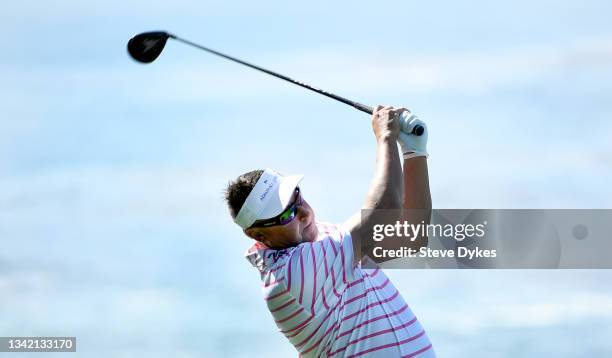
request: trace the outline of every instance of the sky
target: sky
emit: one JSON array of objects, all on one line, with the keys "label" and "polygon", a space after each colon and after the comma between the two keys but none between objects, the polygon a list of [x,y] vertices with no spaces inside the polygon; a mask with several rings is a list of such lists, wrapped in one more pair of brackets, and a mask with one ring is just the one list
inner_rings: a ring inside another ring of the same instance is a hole
[{"label": "sky", "polygon": [[[142,31],[163,30],[368,105],[385,104],[410,108],[429,125],[428,160],[434,208],[607,208],[611,207],[612,27],[609,20],[612,5],[605,1],[519,1],[499,3],[485,1],[273,2],[222,1],[127,2],[25,1],[6,4],[0,16],[0,27],[4,34],[0,63],[0,336],[37,335],[77,335],[83,357],[125,357],[134,355],[192,357],[292,356],[295,351],[277,331],[260,297],[258,275],[242,256],[250,242],[231,221],[221,197],[227,181],[246,171],[269,167],[286,174],[305,173],[302,190],[320,220],[340,223],[360,208],[373,172],[376,147],[367,114],[265,75],[170,40],[158,61],[147,66],[133,62],[126,53],[127,39]],[[612,351],[608,338],[612,329],[612,296],[609,271],[445,271],[393,270],[388,273],[428,332],[440,357],[481,357],[540,356],[554,351],[559,357],[601,356]],[[574,346],[577,330],[587,336]]]}]

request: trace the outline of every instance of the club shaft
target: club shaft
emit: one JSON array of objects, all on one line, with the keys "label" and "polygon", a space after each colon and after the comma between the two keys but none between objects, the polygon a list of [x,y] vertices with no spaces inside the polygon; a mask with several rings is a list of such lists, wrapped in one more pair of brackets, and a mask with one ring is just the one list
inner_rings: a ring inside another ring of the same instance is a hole
[{"label": "club shaft", "polygon": [[333,99],[351,106],[361,111],[371,115],[373,112],[373,108],[368,106],[345,98],[311,86],[305,83],[295,80],[283,75],[233,57],[184,39],[172,34],[168,34],[169,37],[186,44],[200,49],[232,61],[249,67],[273,76],[323,95]]}]

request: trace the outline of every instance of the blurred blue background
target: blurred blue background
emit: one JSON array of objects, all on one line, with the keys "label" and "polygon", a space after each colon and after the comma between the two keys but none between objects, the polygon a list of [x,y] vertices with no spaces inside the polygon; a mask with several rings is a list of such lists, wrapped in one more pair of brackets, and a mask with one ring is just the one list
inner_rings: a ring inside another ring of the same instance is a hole
[{"label": "blurred blue background", "polygon": [[[141,31],[164,30],[369,105],[386,104],[411,108],[429,124],[430,176],[434,208],[611,208],[612,106],[612,3],[605,1],[517,1],[504,3],[485,1],[271,2],[178,0],[173,2],[125,1],[26,0],[4,4],[0,17],[3,36],[0,65],[0,336],[77,336],[79,357],[284,357],[297,355],[275,326],[261,298],[258,272],[241,256],[250,243],[230,220],[221,197],[227,181],[251,169],[270,167],[286,174],[304,173],[303,192],[321,220],[341,222],[360,208],[372,174],[375,151],[368,115],[292,85],[172,41],[154,65],[133,63],[124,49],[128,38]],[[445,271],[397,270],[387,272],[426,328],[440,357],[607,357],[612,355],[612,273],[608,271]]]}]

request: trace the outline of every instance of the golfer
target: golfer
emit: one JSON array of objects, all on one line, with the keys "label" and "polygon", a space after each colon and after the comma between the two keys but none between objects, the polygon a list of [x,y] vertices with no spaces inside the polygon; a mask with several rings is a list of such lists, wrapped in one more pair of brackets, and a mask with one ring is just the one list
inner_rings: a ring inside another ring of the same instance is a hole
[{"label": "golfer", "polygon": [[[367,215],[362,218],[360,210],[342,226],[315,221],[315,212],[309,205],[299,187],[303,175],[283,176],[270,169],[253,171],[242,175],[228,185],[226,198],[232,218],[255,243],[246,252],[246,257],[259,272],[261,276],[264,300],[278,328],[303,357],[436,357],[431,342],[420,323],[394,286],[380,269],[361,269],[360,246],[374,220]],[[400,131],[399,115],[408,109],[377,106],[372,116],[372,125],[377,145],[375,172],[362,209],[431,209],[426,157],[427,126],[413,114],[409,118],[410,129],[420,124],[426,129],[422,136],[418,136]],[[350,171],[339,171],[327,174],[331,180],[350,180]],[[397,141],[402,149],[403,171],[397,145]]]}]

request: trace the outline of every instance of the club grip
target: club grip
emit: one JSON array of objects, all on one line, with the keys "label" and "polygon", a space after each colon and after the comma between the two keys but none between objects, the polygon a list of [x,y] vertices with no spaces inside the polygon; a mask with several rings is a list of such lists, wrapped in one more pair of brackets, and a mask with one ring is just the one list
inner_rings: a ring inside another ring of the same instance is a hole
[{"label": "club grip", "polygon": [[402,131],[406,133],[410,133],[414,135],[419,136],[423,135],[425,128],[421,125],[415,125],[411,130],[409,122],[416,117],[416,116],[409,111],[405,111],[401,113],[400,118],[400,127]]}]

